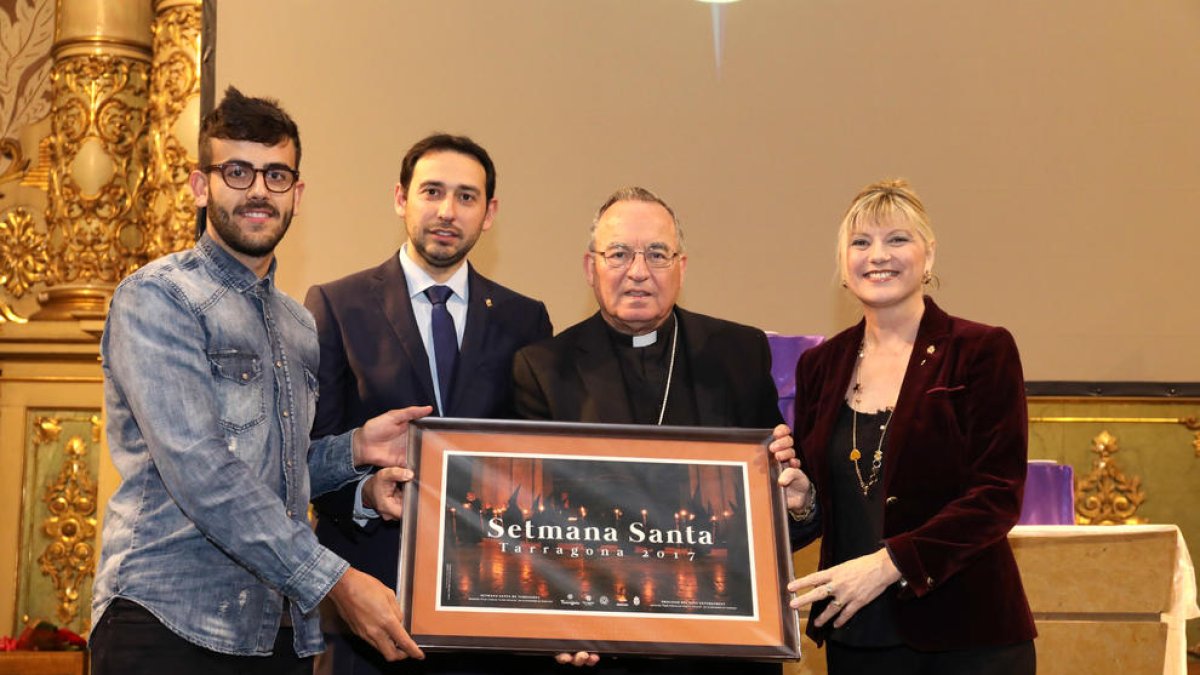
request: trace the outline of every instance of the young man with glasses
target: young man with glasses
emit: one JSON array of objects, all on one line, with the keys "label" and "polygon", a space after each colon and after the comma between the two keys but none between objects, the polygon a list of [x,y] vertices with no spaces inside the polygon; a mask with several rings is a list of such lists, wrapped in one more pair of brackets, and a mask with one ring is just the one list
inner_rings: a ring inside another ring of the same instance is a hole
[{"label": "young man with glasses", "polygon": [[[593,221],[589,246],[583,257],[584,274],[600,306],[596,314],[550,339],[518,351],[514,364],[515,397],[518,416],[529,419],[599,423],[775,428],[775,440],[769,449],[778,462],[791,462],[795,456],[789,429],[782,422],[766,336],[761,330],[684,310],[676,304],[688,263],[682,232],[673,210],[660,197],[642,187],[618,189],[601,205]],[[625,658],[599,660],[595,673],[780,673],[779,665],[746,662],[734,665],[716,660],[683,659],[661,660]],[[559,661],[579,665],[597,664],[597,656],[581,653]]]},{"label": "young man with glasses", "polygon": [[[386,409],[429,404],[443,417],[500,418],[513,416],[511,366],[515,350],[551,335],[551,324],[544,304],[519,294],[479,274],[466,258],[483,233],[491,228],[498,209],[495,166],[485,149],[467,137],[436,133],[416,143],[404,156],[393,197],[395,210],[404,223],[408,241],[377,266],[312,288],[304,301],[316,320],[321,346],[319,379],[321,394],[312,437],[341,433]],[[377,485],[371,477],[315,501],[319,540],[358,567],[395,588],[400,538],[398,521],[382,522],[370,509]],[[410,664],[388,664],[330,615],[325,623],[329,651],[320,658],[319,671],[345,675],[390,672],[415,673]],[[421,673],[456,673],[525,672],[521,657],[437,652],[421,664]],[[465,500],[468,486],[450,486],[448,491]],[[554,666],[549,657],[530,658],[523,663]]]},{"label": "young man with glasses", "polygon": [[101,343],[109,451],[123,479],[108,505],[93,596],[92,674],[141,674],[312,673],[312,656],[324,647],[315,608],[328,597],[349,623],[389,660],[423,655],[404,630],[394,593],[319,544],[307,521],[309,497],[358,479],[371,464],[385,467],[376,478],[397,483],[412,477],[403,464],[408,421],[430,412],[424,408],[388,411],[351,432],[309,443],[309,433],[316,402],[317,338],[311,315],[274,286],[274,249],[286,232],[305,188],[299,178],[300,142],[296,125],[274,101],[246,97],[231,86],[222,102],[201,124],[200,167],[189,177],[197,207],[207,207],[207,230],[192,249],[160,258],[130,275],[116,288]]}]

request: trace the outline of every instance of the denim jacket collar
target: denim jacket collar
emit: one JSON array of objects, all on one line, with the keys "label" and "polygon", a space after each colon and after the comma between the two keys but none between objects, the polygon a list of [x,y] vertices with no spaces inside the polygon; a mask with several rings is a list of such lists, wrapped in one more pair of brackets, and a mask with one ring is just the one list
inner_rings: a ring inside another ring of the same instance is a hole
[{"label": "denim jacket collar", "polygon": [[277,263],[277,259],[273,257],[266,275],[261,280],[257,275],[238,260],[205,232],[197,242],[194,248],[207,265],[214,269],[214,273],[223,284],[240,292],[245,292],[253,288],[265,279],[273,286]]}]

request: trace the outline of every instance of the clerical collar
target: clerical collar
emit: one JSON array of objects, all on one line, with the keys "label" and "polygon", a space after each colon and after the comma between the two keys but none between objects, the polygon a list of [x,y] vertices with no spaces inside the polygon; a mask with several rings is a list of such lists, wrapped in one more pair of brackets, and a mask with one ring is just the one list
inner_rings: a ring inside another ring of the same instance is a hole
[{"label": "clerical collar", "polygon": [[637,349],[653,346],[658,343],[660,334],[670,337],[672,328],[675,320],[673,312],[659,328],[644,335],[636,335],[632,336],[622,333],[605,323],[616,344],[631,347]]}]

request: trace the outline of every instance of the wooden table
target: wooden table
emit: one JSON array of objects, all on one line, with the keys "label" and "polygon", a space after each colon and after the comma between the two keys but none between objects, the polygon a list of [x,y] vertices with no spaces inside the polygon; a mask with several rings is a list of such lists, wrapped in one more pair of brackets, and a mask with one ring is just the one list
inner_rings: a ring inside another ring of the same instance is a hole
[{"label": "wooden table", "polygon": [[0,652],[0,675],[87,675],[87,653],[83,651],[42,652],[34,651],[13,651],[11,652]]}]

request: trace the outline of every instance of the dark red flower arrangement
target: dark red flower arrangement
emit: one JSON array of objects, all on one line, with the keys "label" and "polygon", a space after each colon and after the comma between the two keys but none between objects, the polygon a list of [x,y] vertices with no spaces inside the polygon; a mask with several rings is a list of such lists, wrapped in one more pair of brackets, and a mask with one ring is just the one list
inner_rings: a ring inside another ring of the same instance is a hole
[{"label": "dark red flower arrangement", "polygon": [[66,628],[60,628],[48,622],[40,620],[31,620],[16,639],[5,636],[0,638],[0,651],[57,651],[80,650],[86,648],[86,639]]}]

